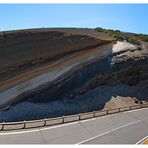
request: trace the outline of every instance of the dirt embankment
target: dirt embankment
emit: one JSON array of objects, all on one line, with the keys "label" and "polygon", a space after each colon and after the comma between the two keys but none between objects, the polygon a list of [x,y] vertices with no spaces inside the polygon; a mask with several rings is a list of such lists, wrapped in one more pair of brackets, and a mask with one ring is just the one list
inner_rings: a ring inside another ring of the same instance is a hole
[{"label": "dirt embankment", "polygon": [[0,78],[1,83],[0,86],[1,95],[0,98],[1,105],[11,101],[16,98],[23,93],[30,90],[35,89],[41,85],[45,85],[43,84],[52,81],[67,71],[66,69],[70,70],[74,65],[82,64],[88,60],[95,58],[97,54],[98,57],[102,55],[102,49],[107,48],[102,46],[109,46],[105,44],[108,44],[115,40],[104,33],[98,33],[93,30],[89,29],[39,29],[35,30],[23,30],[11,32],[1,32],[0,45]]},{"label": "dirt embankment", "polygon": [[133,105],[137,101],[143,101],[147,96],[147,85],[148,69],[147,65],[148,61],[148,46],[146,42],[142,42],[142,45],[134,45],[125,41],[114,41],[114,39],[102,32],[97,32],[92,29],[62,29],[59,28],[55,29],[23,30],[22,31],[8,32],[0,33],[0,64],[0,82],[1,80],[0,89],[1,92],[0,97],[0,103],[7,106],[6,111],[0,113],[0,117],[1,121],[13,121],[33,119],[38,119],[46,117],[52,117],[96,110],[105,108],[116,107],[120,107],[128,104]]},{"label": "dirt embankment", "polygon": [[10,77],[11,77],[17,73],[22,70],[25,70],[32,66],[39,66],[44,63],[53,61],[57,59],[65,56],[79,51],[86,50],[111,42],[113,39],[105,34],[101,34],[101,35],[93,30],[77,29],[38,29],[34,30],[25,30],[10,32],[0,32],[1,35],[0,38],[0,80],[6,79]]}]

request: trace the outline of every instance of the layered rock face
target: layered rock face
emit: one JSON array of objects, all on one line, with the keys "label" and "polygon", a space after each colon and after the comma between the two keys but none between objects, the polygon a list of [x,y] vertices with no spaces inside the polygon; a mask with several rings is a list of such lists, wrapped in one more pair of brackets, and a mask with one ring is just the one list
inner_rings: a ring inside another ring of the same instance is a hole
[{"label": "layered rock face", "polygon": [[[0,49],[3,54],[1,61],[1,67],[0,103],[1,107],[0,118],[1,121],[15,121],[37,119],[66,115],[115,107],[118,107],[140,103],[147,101],[147,91],[148,85],[147,81],[148,71],[148,44],[145,42],[141,42],[141,45],[134,45],[125,41],[117,41],[106,34],[87,29],[46,29],[38,31],[31,30],[5,33],[1,39]],[[6,58],[3,57],[12,51],[12,54]],[[19,36],[21,41],[16,40]]]},{"label": "layered rock face", "polygon": [[[0,67],[1,71],[0,74],[0,78],[1,82],[0,87],[1,94],[0,99],[0,107],[6,106],[15,99],[19,99],[24,93],[28,93],[30,91],[34,91],[34,89],[40,90],[39,86],[40,87],[55,80],[59,77],[67,72],[72,68],[80,63],[84,63],[86,61],[90,58],[88,50],[93,49],[107,43],[111,43],[113,39],[104,34],[104,35],[96,37],[97,33],[94,33],[94,30],[76,29],[45,29],[41,30],[37,29],[38,30],[26,30],[10,32],[1,33],[0,50],[1,54],[0,55]],[[83,54],[85,59],[81,58],[81,54]],[[94,50],[95,54],[98,51]]]},{"label": "layered rock face", "polygon": [[[68,54],[73,53],[76,51],[81,50],[86,50],[108,42],[112,40],[111,38],[105,36],[103,37],[107,39],[99,38],[97,38],[93,35],[93,31],[90,31],[78,29],[73,30],[71,29],[67,30],[63,29],[38,29],[34,30],[26,30],[5,32],[1,32],[0,35],[0,53],[1,51],[0,58],[0,70],[1,68],[0,74],[6,73],[6,72],[10,71],[10,72],[28,67],[29,67],[38,63],[42,63],[45,61],[53,61],[53,60]],[[91,36],[86,34],[90,34],[91,32]],[[77,31],[79,32],[81,33],[77,33]]]}]

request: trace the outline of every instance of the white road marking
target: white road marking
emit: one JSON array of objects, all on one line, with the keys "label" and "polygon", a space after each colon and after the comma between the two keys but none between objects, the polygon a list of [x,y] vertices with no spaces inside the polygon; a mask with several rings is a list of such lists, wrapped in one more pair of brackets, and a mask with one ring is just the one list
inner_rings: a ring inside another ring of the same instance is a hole
[{"label": "white road marking", "polygon": [[103,136],[117,130],[123,128],[137,123],[142,121],[143,120],[138,120],[135,122],[133,122],[119,127],[106,132],[98,135],[85,140],[75,144],[77,145],[82,144],[91,140],[95,139],[95,138]]},{"label": "white road marking", "polygon": [[[114,114],[109,114],[111,115],[107,115],[93,118],[84,120],[75,121],[70,123],[66,123],[58,125],[54,125],[49,127],[41,127],[37,129],[29,130],[31,129],[23,129],[25,130],[21,129],[19,129],[24,131],[14,131],[16,132],[10,131],[11,132],[3,131],[5,132],[1,131],[0,134],[0,136],[5,135],[21,134],[26,133],[35,132],[42,131],[50,129],[58,128],[71,125],[76,124],[80,122],[84,122],[91,121],[97,119],[105,118],[112,115],[116,115]],[[146,109],[148,108],[142,108],[144,109],[139,109],[141,110]],[[120,112],[121,114],[126,112]],[[138,110],[134,110],[132,111],[136,111]],[[130,111],[125,111],[128,112]]]},{"label": "white road marking", "polygon": [[92,118],[90,119],[80,120],[78,121],[74,121],[70,123],[65,123],[58,125],[52,125],[54,126],[50,125],[52,126],[48,125],[51,127],[41,127],[38,129],[31,130],[29,129],[19,129],[22,130],[26,130],[24,131],[20,131],[12,132],[14,131],[8,132],[6,131],[3,133],[0,132],[0,136],[3,135],[7,135],[18,134],[27,133],[41,131],[51,129],[58,128],[71,125],[76,124],[80,122],[85,122],[94,120],[99,118],[99,119],[107,117],[108,116],[101,116],[99,117]]},{"label": "white road marking", "polygon": [[145,137],[136,143],[136,145],[140,144],[141,142],[148,138],[148,136]]},{"label": "white road marking", "polygon": [[136,112],[138,110],[139,110],[139,111],[148,109],[148,108],[140,108],[140,109],[130,110],[122,113],[124,113],[125,114],[131,112]]},{"label": "white road marking", "polygon": [[[0,137],[2,135],[7,135],[20,134],[33,132],[44,131],[45,130],[52,129],[60,127],[62,127],[75,124],[79,122],[73,122],[71,123],[67,123],[59,125],[53,125],[52,127],[48,127],[44,128],[44,126],[42,129],[42,127],[38,129],[34,129],[34,130],[27,129],[27,131],[22,131],[10,132],[0,133]],[[21,129],[20,128],[20,130],[21,130]]]},{"label": "white road marking", "polygon": [[10,131],[12,132],[7,132],[7,131],[3,133],[0,132],[0,136],[3,135],[8,135],[19,134],[26,133],[35,132],[42,131],[50,129],[58,128],[71,125],[76,124],[80,122],[85,122],[93,120],[97,119],[96,118],[93,118],[84,120],[80,121],[82,120],[72,122],[70,123],[66,123],[58,125],[54,125],[51,127],[47,127],[43,128],[45,127],[42,128],[42,127],[38,129],[34,129],[34,130],[27,129],[24,131],[18,131],[14,132]]},{"label": "white road marking", "polygon": [[26,130],[24,131],[20,131],[12,132],[14,131],[8,132],[6,131],[3,133],[0,132],[0,136],[3,135],[10,135],[17,134],[28,133],[33,132],[42,131],[50,129],[58,128],[71,125],[76,124],[80,122],[85,122],[94,120],[98,118],[101,119],[99,118],[104,118],[107,116],[100,116],[102,117],[98,117],[89,119],[76,121],[69,123],[65,123],[58,125],[52,125],[54,126],[50,125],[53,127],[47,127],[43,128],[45,127],[41,127],[38,129],[31,130],[29,129],[25,129],[27,130],[23,129],[19,129],[21,130]]}]

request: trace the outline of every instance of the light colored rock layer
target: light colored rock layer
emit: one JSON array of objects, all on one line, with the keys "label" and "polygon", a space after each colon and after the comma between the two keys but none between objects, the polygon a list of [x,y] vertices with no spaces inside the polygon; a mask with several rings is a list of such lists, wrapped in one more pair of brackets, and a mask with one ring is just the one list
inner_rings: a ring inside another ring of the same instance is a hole
[{"label": "light colored rock layer", "polygon": [[113,53],[124,51],[130,49],[128,50],[132,50],[130,51],[137,49],[137,46],[132,44],[125,41],[117,41],[117,43],[113,45]]}]

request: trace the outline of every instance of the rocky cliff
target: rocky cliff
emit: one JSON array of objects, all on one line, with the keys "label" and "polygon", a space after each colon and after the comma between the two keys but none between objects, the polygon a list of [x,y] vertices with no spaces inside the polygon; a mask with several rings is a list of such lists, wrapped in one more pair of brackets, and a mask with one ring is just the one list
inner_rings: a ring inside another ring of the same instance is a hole
[{"label": "rocky cliff", "polygon": [[36,119],[47,117],[52,117],[96,110],[114,107],[120,107],[126,105],[132,105],[138,103],[142,103],[147,100],[147,92],[148,85],[147,81],[148,71],[148,43],[143,41],[137,44],[134,44],[125,39],[121,41],[103,32],[98,32],[93,29],[36,29],[34,30],[25,30],[10,32],[1,32],[0,49],[0,70],[1,68],[0,78],[1,82],[0,87],[0,104],[1,108],[0,117],[0,121],[14,121]]}]

